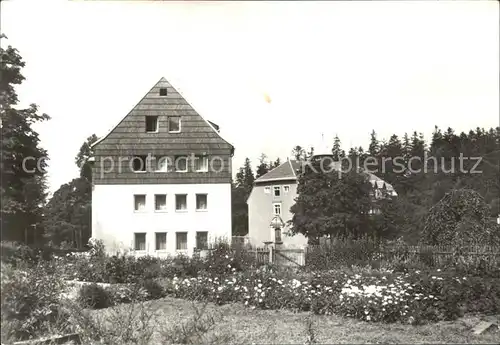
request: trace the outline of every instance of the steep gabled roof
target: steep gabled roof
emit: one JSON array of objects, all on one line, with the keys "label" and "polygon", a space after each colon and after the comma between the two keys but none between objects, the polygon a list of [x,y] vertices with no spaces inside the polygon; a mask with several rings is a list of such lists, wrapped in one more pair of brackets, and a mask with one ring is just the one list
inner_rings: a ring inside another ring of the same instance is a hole
[{"label": "steep gabled roof", "polygon": [[[255,183],[260,183],[284,180],[282,181],[291,180],[296,180],[301,168],[301,163],[296,160],[288,160],[269,172],[255,180]],[[372,187],[379,188],[383,188],[384,184],[387,191],[396,195],[397,195],[392,185],[378,177],[374,174],[369,172],[360,171],[360,173],[366,174],[368,177],[368,181],[371,183]],[[336,170],[340,167],[335,167]]]},{"label": "steep gabled roof", "polygon": [[[176,88],[163,77],[162,77],[138,103],[130,112],[121,119],[119,123],[115,126],[104,136],[91,145],[95,147],[107,139],[112,137],[113,144],[118,144],[119,140],[116,136],[126,132],[130,133],[131,124],[127,121],[144,115],[166,115],[194,117],[200,118],[201,123],[208,128],[212,129],[213,133],[203,132],[197,133],[198,137],[203,136],[210,139],[213,147],[229,147],[234,151],[234,147],[220,136],[218,126],[204,118],[192,107]],[[192,143],[193,141],[186,138],[179,139],[179,144],[185,143]],[[167,89],[167,96],[163,96],[159,95],[159,89]],[[114,138],[112,134],[116,134]],[[180,134],[179,138],[183,137]]]},{"label": "steep gabled roof", "polygon": [[287,161],[255,180],[255,183],[268,182],[272,181],[287,180],[297,180],[297,172],[300,168],[300,162],[293,160],[287,160]]}]

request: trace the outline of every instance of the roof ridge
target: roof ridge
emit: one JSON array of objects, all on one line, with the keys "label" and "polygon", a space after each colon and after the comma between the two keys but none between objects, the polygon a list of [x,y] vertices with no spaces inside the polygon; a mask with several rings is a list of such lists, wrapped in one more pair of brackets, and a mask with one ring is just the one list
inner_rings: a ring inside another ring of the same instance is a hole
[{"label": "roof ridge", "polygon": [[109,136],[130,114],[149,94],[160,82],[167,82],[188,104],[196,113],[202,120],[206,122],[206,123],[216,134],[220,139],[229,145],[234,148],[234,146],[222,137],[220,134],[208,120],[203,117],[187,99],[180,90],[164,77],[162,76],[149,90],[131,109],[112,129],[108,131],[108,133],[101,138],[95,142],[89,147],[93,147],[95,146]]},{"label": "roof ridge", "polygon": [[293,166],[290,159],[287,159],[287,160],[289,163],[291,169],[294,176],[297,177],[295,170],[293,167]]},{"label": "roof ridge", "polygon": [[121,120],[107,132],[104,136],[100,138],[90,145],[90,149],[91,148],[95,146],[109,136],[125,119],[146,97],[156,86],[159,83],[163,81],[167,81],[168,82],[164,77],[161,77],[154,85],[154,86],[150,88],[148,92],[144,94],[144,95],[131,109],[125,116],[123,116]]}]

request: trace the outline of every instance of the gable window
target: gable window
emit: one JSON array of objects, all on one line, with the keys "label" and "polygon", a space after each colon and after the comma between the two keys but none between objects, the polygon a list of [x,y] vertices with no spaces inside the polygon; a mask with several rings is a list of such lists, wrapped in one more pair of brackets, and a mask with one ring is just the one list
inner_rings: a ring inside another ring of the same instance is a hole
[{"label": "gable window", "polygon": [[284,194],[288,194],[289,190],[290,190],[290,186],[283,186],[283,190]]},{"label": "gable window", "polygon": [[176,202],[176,211],[187,211],[187,194],[176,194],[175,198]]},{"label": "gable window", "polygon": [[196,194],[196,210],[206,210],[207,208],[207,194]]},{"label": "gable window", "polygon": [[275,197],[279,197],[281,194],[281,190],[280,186],[275,186],[273,187],[274,195]]},{"label": "gable window", "polygon": [[193,169],[197,172],[207,172],[208,170],[208,158],[207,156],[203,156],[199,155],[201,156],[195,156],[194,165],[195,169]]},{"label": "gable window", "polygon": [[161,157],[160,156],[157,160],[156,158],[156,166],[155,171],[158,172],[168,172],[169,162],[169,157],[165,156]]},{"label": "gable window", "polygon": [[134,195],[134,211],[138,212],[145,211],[146,207],[146,195]]},{"label": "gable window", "polygon": [[142,156],[134,156],[132,159],[132,170],[135,172],[146,172],[147,168],[147,156],[140,155]]},{"label": "gable window", "polygon": [[134,236],[134,249],[137,251],[145,251],[146,249],[146,233],[135,233]]},{"label": "gable window", "polygon": [[270,194],[271,190],[271,187],[267,186],[265,188],[264,186],[264,191],[266,194]]},{"label": "gable window", "polygon": [[167,236],[166,232],[162,232],[160,233],[156,233],[155,244],[155,249],[158,250],[164,250],[168,249],[166,247]]},{"label": "gable window", "polygon": [[145,123],[147,133],[154,133],[158,132],[158,116],[146,116],[146,125]]},{"label": "gable window", "polygon": [[176,250],[187,250],[187,232],[177,232],[176,235]]},{"label": "gable window", "polygon": [[196,234],[196,248],[201,250],[205,250],[208,249],[208,232],[206,231],[198,231]]},{"label": "gable window", "polygon": [[170,116],[168,119],[168,129],[170,133],[176,133],[181,131],[181,117],[179,116]]},{"label": "gable window", "polygon": [[167,209],[167,195],[163,194],[158,194],[156,195],[155,196],[155,211],[166,211]]},{"label": "gable window", "polygon": [[280,215],[281,217],[281,203],[274,203],[273,206],[273,211],[274,215]]},{"label": "gable window", "polygon": [[187,172],[187,156],[176,156],[175,159],[175,171],[178,172]]},{"label": "gable window", "polygon": [[160,88],[159,93],[160,96],[167,96],[167,88]]}]

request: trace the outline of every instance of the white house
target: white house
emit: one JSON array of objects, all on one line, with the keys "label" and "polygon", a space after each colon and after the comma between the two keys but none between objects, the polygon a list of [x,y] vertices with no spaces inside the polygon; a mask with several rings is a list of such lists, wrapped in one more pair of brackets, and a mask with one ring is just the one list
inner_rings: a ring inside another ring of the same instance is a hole
[{"label": "white house", "polygon": [[231,239],[231,164],[234,148],[219,135],[219,127],[200,116],[172,85],[163,77],[110,132],[93,145],[94,152],[92,204],[92,237],[102,240],[109,254],[124,250],[131,250],[140,255],[148,254],[158,256],[180,253],[191,255],[195,247],[202,249],[210,242],[220,238]]},{"label": "white house", "polygon": [[[296,160],[287,159],[287,161],[255,180],[251,193],[247,201],[248,206],[249,242],[255,246],[261,246],[265,243],[281,243],[284,248],[301,248],[306,246],[308,241],[304,235],[300,234],[292,235],[289,222],[293,216],[289,209],[294,205],[298,195],[297,191],[298,177],[307,164]],[[372,195],[376,200],[386,194],[393,196],[398,196],[393,186],[378,177],[371,172],[360,172],[366,175],[372,186]],[[331,164],[329,168],[337,169],[341,168],[339,162],[334,163],[333,159],[332,150],[327,147],[322,140],[318,151],[310,158],[312,161],[325,159],[323,164]],[[271,225],[271,221],[275,216],[279,216],[285,225],[277,232]],[[372,210],[375,214],[378,210]]]}]

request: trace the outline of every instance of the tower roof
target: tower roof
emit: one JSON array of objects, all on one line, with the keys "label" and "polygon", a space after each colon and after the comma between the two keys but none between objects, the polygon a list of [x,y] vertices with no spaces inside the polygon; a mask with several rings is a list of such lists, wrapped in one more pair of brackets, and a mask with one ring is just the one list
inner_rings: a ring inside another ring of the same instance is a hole
[{"label": "tower roof", "polygon": [[317,148],[315,146],[314,153],[311,158],[313,159],[315,158],[329,156],[333,156],[332,151],[329,147],[324,138],[324,134],[322,132],[321,136],[321,140],[318,145]]}]

